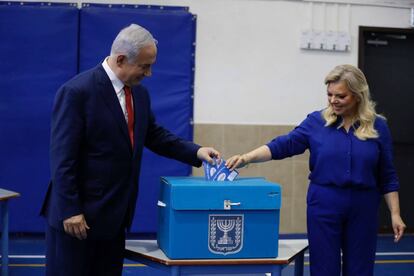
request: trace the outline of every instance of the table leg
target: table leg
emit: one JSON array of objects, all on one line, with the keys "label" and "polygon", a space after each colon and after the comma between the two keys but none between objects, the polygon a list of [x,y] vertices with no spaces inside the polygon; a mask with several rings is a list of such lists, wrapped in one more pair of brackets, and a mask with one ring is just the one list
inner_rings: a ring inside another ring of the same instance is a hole
[{"label": "table leg", "polygon": [[2,270],[2,276],[7,276],[8,274],[8,207],[7,200],[1,202],[1,210],[2,230],[2,267],[1,272]]},{"label": "table leg", "polygon": [[304,266],[304,252],[299,253],[295,259],[295,271],[294,275],[297,276],[303,276]]},{"label": "table leg", "polygon": [[281,274],[282,266],[280,265],[273,265],[272,267],[271,276],[281,276]]},{"label": "table leg", "polygon": [[171,266],[171,276],[180,276],[181,274],[180,270],[180,266]]}]

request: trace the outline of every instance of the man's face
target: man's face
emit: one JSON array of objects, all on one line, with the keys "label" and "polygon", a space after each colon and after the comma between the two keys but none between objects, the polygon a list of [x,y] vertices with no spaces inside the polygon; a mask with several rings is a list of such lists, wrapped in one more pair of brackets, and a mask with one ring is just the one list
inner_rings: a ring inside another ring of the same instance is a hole
[{"label": "man's face", "polygon": [[131,63],[127,62],[126,57],[120,66],[120,78],[125,84],[129,86],[133,86],[138,84],[146,77],[150,77],[152,73],[151,70],[151,66],[156,62],[157,49],[155,45],[149,45],[142,48],[141,49],[135,61]]},{"label": "man's face", "polygon": [[355,95],[348,89],[346,84],[342,81],[338,82],[330,83],[327,88],[327,92],[328,100],[335,114],[339,116],[345,117],[354,115],[357,109],[357,99]]}]

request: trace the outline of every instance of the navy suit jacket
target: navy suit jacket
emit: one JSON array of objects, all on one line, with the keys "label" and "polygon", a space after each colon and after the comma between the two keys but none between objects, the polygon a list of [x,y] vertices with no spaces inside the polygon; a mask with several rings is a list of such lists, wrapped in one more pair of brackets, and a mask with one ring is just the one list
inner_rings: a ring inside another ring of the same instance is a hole
[{"label": "navy suit jacket", "polygon": [[135,115],[134,138],[134,148],[132,149],[124,115],[111,82],[102,66],[98,66],[78,75],[63,85],[57,92],[52,113],[50,154],[51,170],[51,181],[40,213],[47,217],[48,223],[54,228],[63,230],[63,220],[75,215],[84,214],[89,227],[88,238],[111,238],[118,234],[122,228],[130,226],[133,218],[138,192],[138,184],[141,161],[144,146],[158,154],[196,166],[202,165],[196,154],[200,146],[182,139],[156,124],[150,105],[150,99],[146,88],[141,85],[132,88]]}]

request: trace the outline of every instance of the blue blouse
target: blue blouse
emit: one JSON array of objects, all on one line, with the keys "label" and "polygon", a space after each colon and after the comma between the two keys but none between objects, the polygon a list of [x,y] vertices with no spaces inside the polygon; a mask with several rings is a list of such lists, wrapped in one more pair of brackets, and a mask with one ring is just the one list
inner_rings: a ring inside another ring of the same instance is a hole
[{"label": "blue blouse", "polygon": [[380,136],[374,139],[360,140],[354,134],[354,129],[351,127],[348,132],[342,127],[338,129],[339,121],[330,126],[326,127],[321,111],[315,111],[307,116],[303,122],[288,134],[277,137],[267,144],[272,154],[272,158],[277,160],[303,153],[308,148],[310,152],[309,166],[310,170],[309,178],[312,183],[322,185],[334,185],[342,187],[369,188],[373,188],[377,187],[383,195],[384,194],[399,190],[399,184],[395,169],[393,165],[391,135],[385,120],[379,117],[374,121],[374,126]]}]

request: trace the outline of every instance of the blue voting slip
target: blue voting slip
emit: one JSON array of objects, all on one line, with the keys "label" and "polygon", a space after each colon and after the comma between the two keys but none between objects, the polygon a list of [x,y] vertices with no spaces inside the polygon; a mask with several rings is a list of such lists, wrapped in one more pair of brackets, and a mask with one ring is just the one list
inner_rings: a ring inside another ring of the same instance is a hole
[{"label": "blue voting slip", "polygon": [[223,159],[215,159],[215,164],[213,165],[205,161],[203,161],[203,165],[205,174],[205,179],[208,181],[232,181],[237,177],[239,173],[235,170],[231,171],[225,166],[225,160]]}]

